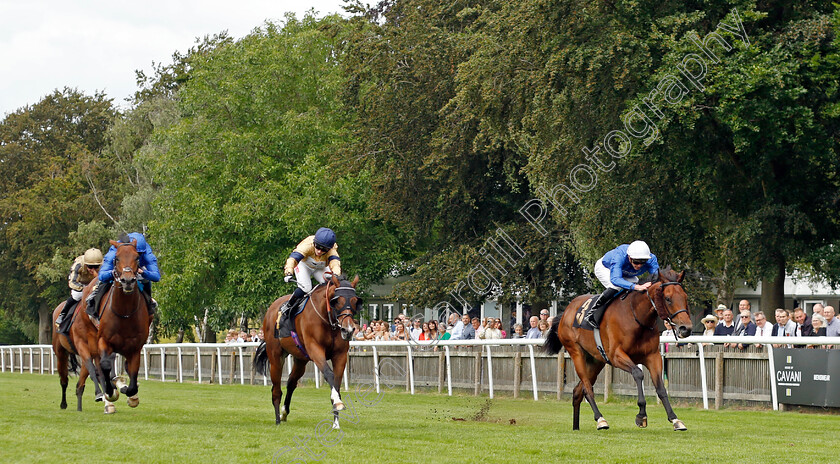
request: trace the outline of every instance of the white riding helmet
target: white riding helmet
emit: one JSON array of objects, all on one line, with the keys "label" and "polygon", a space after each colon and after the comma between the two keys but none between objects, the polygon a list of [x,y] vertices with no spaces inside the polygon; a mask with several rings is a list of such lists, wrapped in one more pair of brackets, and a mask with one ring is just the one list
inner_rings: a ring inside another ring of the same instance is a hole
[{"label": "white riding helmet", "polygon": [[633,242],[628,246],[627,251],[627,255],[632,259],[650,259],[651,257],[649,246],[643,241],[638,240]]},{"label": "white riding helmet", "polygon": [[103,257],[102,253],[99,249],[95,248],[90,249],[86,250],[83,256],[83,261],[85,265],[103,265]]}]

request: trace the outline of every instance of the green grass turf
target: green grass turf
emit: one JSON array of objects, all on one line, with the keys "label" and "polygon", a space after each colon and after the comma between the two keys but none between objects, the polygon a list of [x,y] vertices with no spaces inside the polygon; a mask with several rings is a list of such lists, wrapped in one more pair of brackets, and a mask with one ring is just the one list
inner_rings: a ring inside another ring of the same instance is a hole
[{"label": "green grass turf", "polygon": [[768,411],[738,410],[705,411],[695,407],[676,408],[677,415],[687,424],[688,432],[673,432],[662,407],[649,398],[649,428],[640,430],[633,424],[637,408],[633,402],[619,401],[600,406],[612,428],[597,432],[589,406],[582,404],[581,431],[571,431],[572,410],[570,401],[543,400],[439,395],[435,392],[412,395],[396,390],[385,391],[382,395],[345,392],[344,399],[356,407],[355,424],[345,414],[341,434],[324,434],[319,442],[319,421],[332,419],[327,388],[302,387],[296,390],[288,423],[275,426],[269,387],[259,386],[182,384],[140,380],[140,407],[131,410],[120,397],[115,415],[104,416],[102,404],[93,402],[92,383],[88,381],[83,413],[75,411],[74,377],[68,390],[68,410],[59,410],[60,392],[58,376],[2,373],[0,377],[0,463],[25,462],[250,463],[291,462],[359,463],[511,463],[600,462],[652,463],[735,462],[741,463],[832,462],[832,431],[840,430],[840,416]]}]

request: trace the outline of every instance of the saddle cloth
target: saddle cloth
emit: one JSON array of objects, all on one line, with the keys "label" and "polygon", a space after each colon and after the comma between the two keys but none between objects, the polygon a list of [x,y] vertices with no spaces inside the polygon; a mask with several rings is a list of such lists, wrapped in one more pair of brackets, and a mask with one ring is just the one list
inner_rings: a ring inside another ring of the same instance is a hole
[{"label": "saddle cloth", "polygon": [[590,331],[594,329],[588,322],[583,319],[586,313],[600,295],[596,294],[591,297],[584,302],[578,309],[575,315],[573,326],[574,328],[578,328]]}]

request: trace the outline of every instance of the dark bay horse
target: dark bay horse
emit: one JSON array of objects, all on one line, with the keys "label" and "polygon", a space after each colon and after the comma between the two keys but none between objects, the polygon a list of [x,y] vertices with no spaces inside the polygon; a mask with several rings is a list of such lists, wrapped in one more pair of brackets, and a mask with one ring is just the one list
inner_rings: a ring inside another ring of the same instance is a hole
[{"label": "dark bay horse", "polygon": [[[637,383],[639,412],[636,418],[636,426],[647,427],[646,402],[642,385],[645,373],[636,365],[641,364],[647,367],[659,397],[675,430],[687,430],[672,410],[662,377],[663,365],[659,349],[659,333],[656,327],[657,317],[674,324],[676,333],[683,337],[690,336],[692,323],[688,309],[687,295],[682,286],[685,271],[675,276],[672,271],[660,270],[659,280],[643,292],[633,291],[626,299],[616,298],[608,307],[600,326],[601,337],[607,357],[614,366],[630,373]],[[610,428],[601,414],[595,402],[593,387],[598,375],[605,365],[605,360],[598,351],[592,331],[577,328],[573,326],[577,310],[591,295],[584,295],[576,298],[569,304],[562,316],[554,321],[544,346],[546,353],[555,354],[564,346],[574,363],[575,370],[580,380],[573,392],[573,430],[579,430],[580,404],[585,396],[591,407],[599,430]]]},{"label": "dark bay horse", "polygon": [[[73,347],[80,347],[89,360],[98,358],[91,354],[88,348],[91,344],[95,347],[95,335],[96,329],[88,319],[83,310],[84,304],[78,304],[73,314],[68,314],[67,317],[76,317],[80,310],[82,318],[87,320],[89,326],[81,331],[85,333],[74,341],[69,337],[73,337],[73,331],[66,336],[58,333],[57,329],[53,323],[52,345],[57,358],[57,366],[62,390],[61,409],[66,409],[67,405],[66,396],[66,390],[68,383],[69,372],[78,372],[79,376],[76,386],[77,410],[82,412],[82,399],[86,380],[90,372],[86,364],[78,365],[76,355],[80,353]],[[52,320],[55,321],[66,303],[62,301],[53,311]],[[95,378],[97,401],[101,401],[103,396],[99,384]],[[84,321],[74,322],[83,325]],[[95,366],[93,372],[97,372]]]},{"label": "dark bay horse", "polygon": [[[100,355],[100,365],[103,376],[106,396],[106,413],[114,412],[113,404],[108,405],[109,401],[115,401],[120,392],[128,396],[128,405],[133,408],[139,405],[137,380],[143,347],[148,338],[151,320],[146,300],[138,286],[139,254],[136,249],[137,241],[133,239],[129,242],[110,241],[111,245],[117,248],[114,260],[114,283],[103,297],[98,309],[100,320],[97,341],[97,345]],[[117,354],[123,355],[126,362],[125,369],[129,377],[129,384],[125,385],[115,370],[114,360]]]},{"label": "dark bay horse", "polygon": [[[314,362],[325,378],[331,390],[330,398],[333,406],[333,428],[339,429],[338,413],[345,408],[339,392],[348,357],[349,343],[356,329],[356,324],[353,318],[363,303],[354,291],[359,281],[358,276],[351,282],[342,277],[334,277],[315,287],[308,298],[304,300],[304,309],[294,320],[295,330],[305,353],[298,348],[292,337],[277,339],[274,330],[278,309],[291,295],[286,295],[276,300],[269,308],[264,318],[263,329],[265,340],[258,348],[254,363],[256,371],[265,375],[265,366],[268,361],[272,383],[272,401],[275,411],[276,424],[286,421],[289,413],[292,395],[310,360]],[[294,364],[287,382],[286,400],[281,407],[283,395],[281,384],[283,369],[287,354],[293,355]]]}]

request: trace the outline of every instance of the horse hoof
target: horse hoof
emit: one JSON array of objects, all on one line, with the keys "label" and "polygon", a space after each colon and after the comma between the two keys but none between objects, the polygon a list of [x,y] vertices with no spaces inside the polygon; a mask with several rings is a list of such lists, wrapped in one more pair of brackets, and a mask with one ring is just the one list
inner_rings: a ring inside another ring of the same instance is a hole
[{"label": "horse hoof", "polygon": [[120,395],[120,393],[119,392],[115,390],[111,396],[106,396],[105,400],[106,399],[109,402],[115,402],[119,399]]},{"label": "horse hoof", "polygon": [[688,429],[687,428],[682,421],[678,419],[674,419],[673,423],[674,427],[674,431],[685,431]]},{"label": "horse hoof", "polygon": [[597,430],[605,430],[609,429],[609,426],[606,420],[602,417],[600,417],[597,421]]},{"label": "horse hoof", "polygon": [[342,402],[336,402],[334,405],[334,409],[333,407],[334,412],[336,412],[344,410],[346,408],[344,403]]},{"label": "horse hoof", "polygon": [[130,397],[128,397],[127,402],[128,406],[132,408],[136,408],[139,404],[139,399],[137,395]]},{"label": "horse hoof", "polygon": [[646,428],[647,426],[647,418],[646,416],[644,417],[636,417],[636,425],[641,428]]},{"label": "horse hoof", "polygon": [[67,408],[67,404],[66,403],[62,403],[61,405],[60,403],[60,409],[64,410],[65,409]]},{"label": "horse hoof", "polygon": [[116,411],[115,405],[110,403],[108,403],[105,405],[104,412],[106,414],[114,414]]},{"label": "horse hoof", "polygon": [[100,393],[99,393],[95,395],[95,402],[101,402],[105,399],[104,394]]}]

